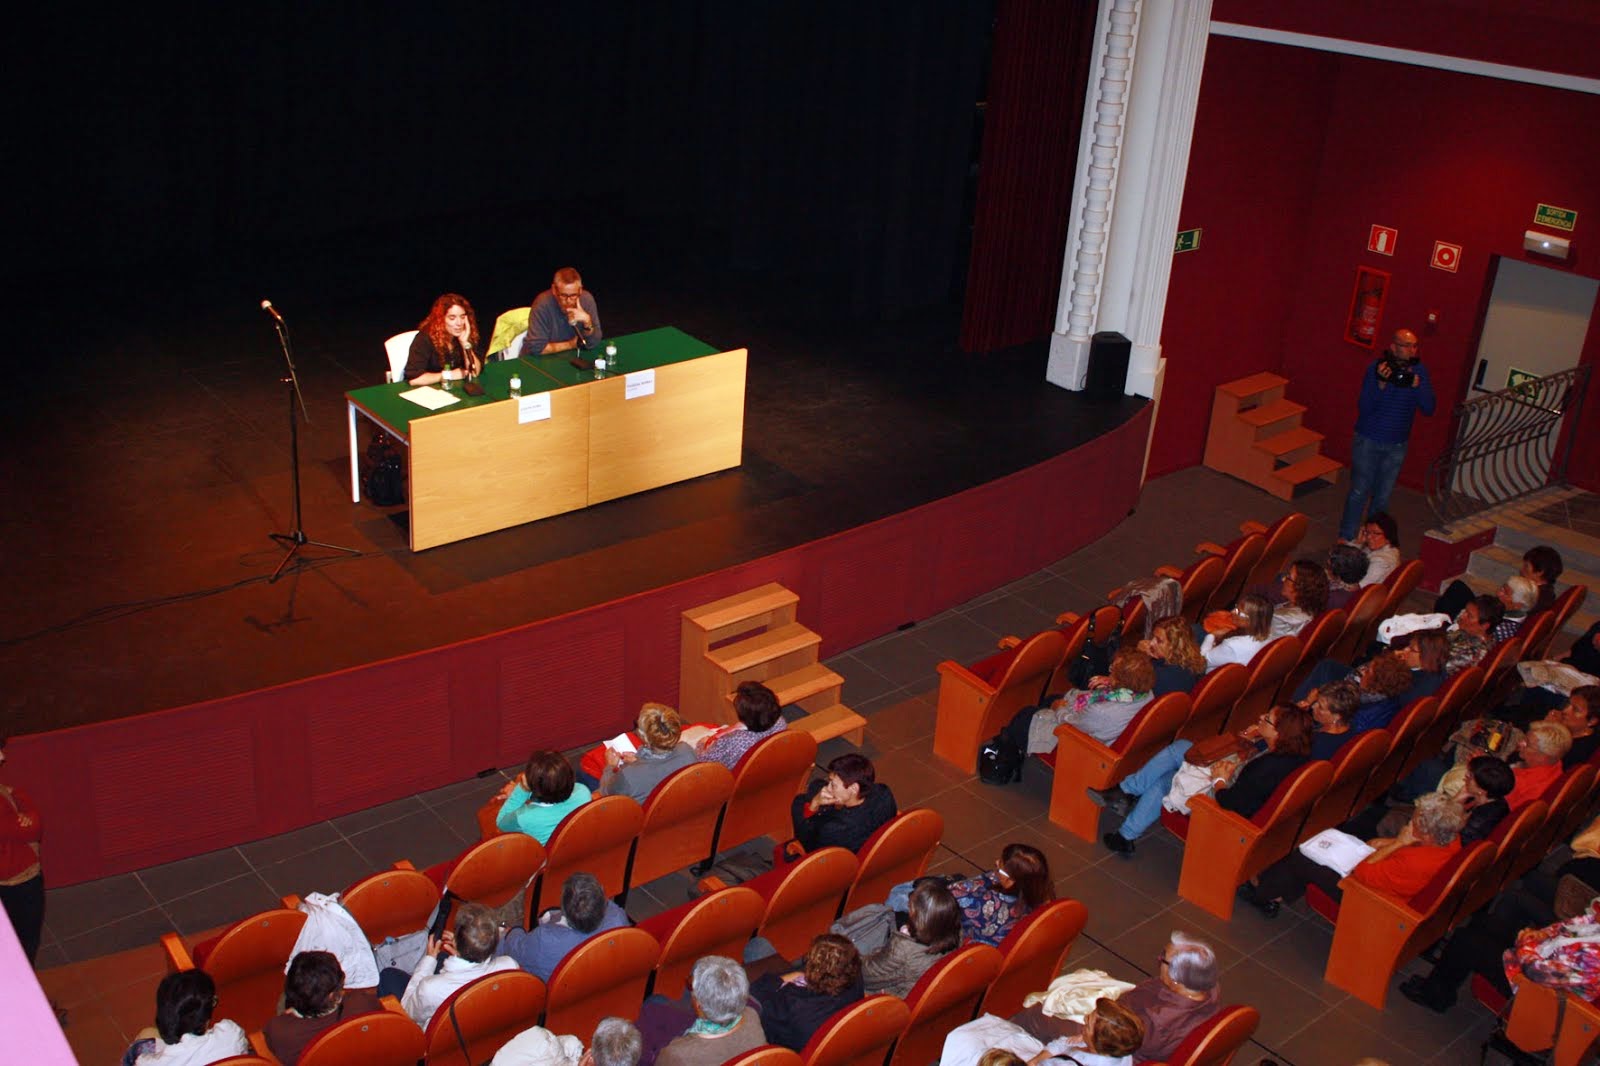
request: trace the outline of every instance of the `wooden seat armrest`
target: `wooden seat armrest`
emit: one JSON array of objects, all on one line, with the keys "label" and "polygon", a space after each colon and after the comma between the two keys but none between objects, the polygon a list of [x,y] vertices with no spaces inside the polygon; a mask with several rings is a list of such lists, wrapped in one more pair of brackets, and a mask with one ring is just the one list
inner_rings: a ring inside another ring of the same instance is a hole
[{"label": "wooden seat armrest", "polygon": [[1221,845],[1232,839],[1238,839],[1242,848],[1260,834],[1260,828],[1249,819],[1221,807],[1212,795],[1201,794],[1192,798],[1190,802],[1190,823],[1186,849],[1197,840],[1196,833],[1203,826]]},{"label": "wooden seat armrest", "polygon": [[290,910],[297,910],[301,904],[301,900],[299,896],[294,894],[289,894],[281,897],[280,902],[283,909]]},{"label": "wooden seat armrest", "polygon": [[1181,897],[1223,920],[1231,920],[1237,886],[1245,879],[1247,860],[1262,831],[1251,821],[1223,808],[1210,795],[1198,795],[1191,800],[1178,891]]},{"label": "wooden seat armrest", "polygon": [[197,968],[189,951],[177,933],[165,933],[160,936],[160,944],[166,956],[170,968],[176,972],[192,970]]},{"label": "wooden seat armrest", "polygon": [[701,895],[705,895],[720,891],[729,886],[718,876],[712,875],[701,879],[696,886]]},{"label": "wooden seat armrest", "polygon": [[1057,742],[1055,775],[1079,783],[1084,787],[1103,788],[1113,784],[1106,777],[1121,761],[1121,757],[1108,746],[1069,724],[1060,724],[1054,731]]},{"label": "wooden seat armrest", "polygon": [[1253,520],[1248,520],[1240,524],[1239,528],[1241,535],[1248,535],[1257,533],[1264,534],[1268,531],[1267,525],[1259,521]]},{"label": "wooden seat armrest", "polygon": [[253,1053],[262,1058],[274,1063],[282,1063],[271,1051],[264,1034],[260,1029],[250,1033],[248,1038]]},{"label": "wooden seat armrest", "polygon": [[392,995],[387,995],[380,998],[380,1004],[384,1010],[404,1016],[409,1016],[402,1006],[398,998]]},{"label": "wooden seat armrest", "polygon": [[1399,931],[1399,940],[1403,940],[1424,918],[1406,903],[1355,880],[1351,877],[1346,877],[1338,883],[1343,895],[1339,903],[1339,925],[1344,925],[1347,915],[1351,920],[1369,923],[1371,930]]},{"label": "wooden seat armrest", "polygon": [[1202,554],[1225,557],[1227,554],[1227,549],[1223,546],[1209,541],[1205,541],[1196,545],[1195,550],[1196,554]]},{"label": "wooden seat armrest", "polygon": [[1021,638],[1014,635],[1004,635],[997,642],[997,647],[1003,650],[1015,648],[1019,646],[1022,642]]},{"label": "wooden seat armrest", "polygon": [[1055,618],[1055,623],[1059,626],[1066,626],[1075,624],[1083,617],[1077,612],[1068,611],[1060,614]]},{"label": "wooden seat armrest", "polygon": [[944,660],[937,664],[936,671],[945,679],[986,695],[993,695],[994,689],[983,679],[959,663],[952,660]]},{"label": "wooden seat armrest", "polygon": [[416,868],[410,860],[403,859],[395,862],[392,868],[398,870],[414,871]]},{"label": "wooden seat armrest", "polygon": [[1164,565],[1157,568],[1154,572],[1156,576],[1170,578],[1176,580],[1182,580],[1184,573],[1182,569],[1171,565]]}]

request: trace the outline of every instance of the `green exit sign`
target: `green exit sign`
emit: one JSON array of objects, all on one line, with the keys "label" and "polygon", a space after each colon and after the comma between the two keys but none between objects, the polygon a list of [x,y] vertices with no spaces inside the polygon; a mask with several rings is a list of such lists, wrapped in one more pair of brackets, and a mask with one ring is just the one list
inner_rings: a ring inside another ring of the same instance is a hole
[{"label": "green exit sign", "polygon": [[1531,396],[1537,387],[1538,375],[1514,368],[1508,368],[1506,385],[1507,389],[1516,389]]},{"label": "green exit sign", "polygon": [[1575,210],[1567,209],[1541,203],[1537,205],[1534,224],[1570,232],[1575,229],[1577,214]]},{"label": "green exit sign", "polygon": [[1194,228],[1180,231],[1177,236],[1174,250],[1176,254],[1196,250],[1200,244],[1202,228]]}]

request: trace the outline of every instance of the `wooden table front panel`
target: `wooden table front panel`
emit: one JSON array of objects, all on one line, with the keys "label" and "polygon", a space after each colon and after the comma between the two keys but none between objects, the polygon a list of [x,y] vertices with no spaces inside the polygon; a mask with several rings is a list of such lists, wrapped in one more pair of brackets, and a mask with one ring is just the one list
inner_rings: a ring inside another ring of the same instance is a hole
[{"label": "wooden table front panel", "polygon": [[517,403],[504,402],[413,420],[410,429],[410,513],[412,550],[421,550],[579,509],[588,503],[590,395],[586,389],[551,390],[551,418],[519,425]]},{"label": "wooden table front panel", "polygon": [[740,465],[748,350],[739,349],[657,367],[654,394],[630,400],[625,398],[625,375],[595,381],[578,390],[590,394],[588,504],[594,504]]}]

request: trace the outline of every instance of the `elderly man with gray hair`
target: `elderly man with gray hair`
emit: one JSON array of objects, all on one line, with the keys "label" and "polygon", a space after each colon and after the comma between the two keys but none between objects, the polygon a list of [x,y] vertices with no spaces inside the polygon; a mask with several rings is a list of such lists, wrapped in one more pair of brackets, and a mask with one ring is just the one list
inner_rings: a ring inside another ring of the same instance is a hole
[{"label": "elderly man with gray hair", "polygon": [[[1219,966],[1212,946],[1181,931],[1173,932],[1158,961],[1156,974],[1122,995],[1117,1001],[1135,1013],[1144,1024],[1145,1036],[1134,1057],[1138,1061],[1164,1061],[1194,1028],[1214,1015],[1219,1008]],[[1042,1004],[1024,1009],[1010,1019],[1044,1043],[1063,1036],[1073,1036],[1082,1030],[1078,1023],[1046,1016]]]},{"label": "elderly man with gray hair", "polygon": [[691,1000],[696,1014],[695,1020],[684,1033],[668,1043],[655,1058],[656,1066],[716,1066],[768,1042],[758,1014],[748,1003],[749,978],[742,966],[731,959],[720,956],[706,956],[695,962],[690,981]]},{"label": "elderly man with gray hair", "polygon": [[643,1041],[640,1033],[633,1023],[619,1017],[604,1017],[596,1027],[589,1049],[582,1058],[580,1066],[637,1066],[643,1054]]}]

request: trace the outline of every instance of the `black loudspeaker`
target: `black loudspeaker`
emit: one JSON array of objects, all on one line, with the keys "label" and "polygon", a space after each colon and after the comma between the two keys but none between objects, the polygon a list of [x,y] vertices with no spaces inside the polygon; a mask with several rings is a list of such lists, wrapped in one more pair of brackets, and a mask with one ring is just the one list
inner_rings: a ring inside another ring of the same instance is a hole
[{"label": "black loudspeaker", "polygon": [[1084,390],[1085,398],[1094,403],[1115,403],[1123,394],[1131,356],[1131,340],[1117,332],[1108,331],[1094,334],[1088,362]]}]

